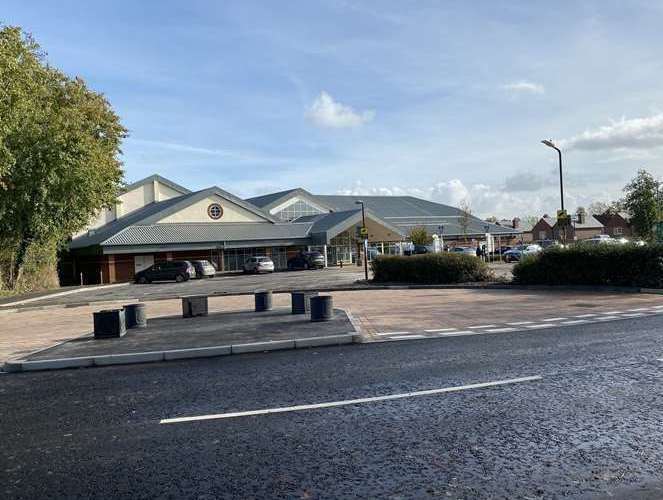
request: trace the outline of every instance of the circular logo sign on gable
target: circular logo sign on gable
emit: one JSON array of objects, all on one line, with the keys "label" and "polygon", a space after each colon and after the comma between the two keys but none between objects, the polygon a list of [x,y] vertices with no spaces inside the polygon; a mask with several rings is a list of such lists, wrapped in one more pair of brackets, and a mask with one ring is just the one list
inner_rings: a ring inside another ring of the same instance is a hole
[{"label": "circular logo sign on gable", "polygon": [[213,203],[208,206],[207,211],[208,215],[211,219],[216,220],[220,219],[223,215],[223,209],[220,204],[217,203]]}]

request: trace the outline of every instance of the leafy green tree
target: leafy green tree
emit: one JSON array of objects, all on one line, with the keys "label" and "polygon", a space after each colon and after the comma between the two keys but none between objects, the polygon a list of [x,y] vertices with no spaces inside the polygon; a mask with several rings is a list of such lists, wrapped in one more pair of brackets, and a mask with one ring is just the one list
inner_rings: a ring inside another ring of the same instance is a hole
[{"label": "leafy green tree", "polygon": [[425,245],[430,243],[432,239],[425,228],[426,227],[413,227],[410,231],[409,236],[412,243],[416,245]]},{"label": "leafy green tree", "polygon": [[[18,27],[0,27],[0,253],[11,255],[11,272],[4,274],[13,276],[12,287],[37,288],[47,273],[54,277],[56,253],[72,234],[84,228],[100,208],[114,204],[123,176],[119,158],[121,141],[126,135],[126,131],[104,97],[88,88],[82,79],[69,77],[48,64],[37,43]],[[32,283],[24,273],[33,274]]]},{"label": "leafy green tree", "polygon": [[647,240],[652,240],[654,236],[654,225],[659,220],[660,212],[660,183],[650,174],[644,170],[639,170],[637,176],[624,188],[625,196],[623,202],[624,208],[628,211],[631,216],[631,224],[636,235]]}]

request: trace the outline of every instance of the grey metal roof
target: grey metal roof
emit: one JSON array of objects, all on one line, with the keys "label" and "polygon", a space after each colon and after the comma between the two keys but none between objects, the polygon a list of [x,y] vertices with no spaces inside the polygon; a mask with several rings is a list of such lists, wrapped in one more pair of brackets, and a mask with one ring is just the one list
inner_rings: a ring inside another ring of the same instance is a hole
[{"label": "grey metal roof", "polygon": [[217,195],[228,200],[265,219],[271,223],[277,222],[273,217],[247,202],[215,186],[160,202],[151,203],[101,227],[91,231],[72,240],[69,245],[70,249],[82,248],[99,244],[119,232],[130,226],[139,225],[148,225],[156,222],[200,200],[212,195]]},{"label": "grey metal roof", "polygon": [[214,243],[240,241],[281,240],[304,239],[308,238],[312,223],[264,223],[163,223],[147,225],[133,225],[112,236],[101,243],[102,246],[148,245],[192,243]]},{"label": "grey metal roof", "polygon": [[464,215],[463,211],[454,207],[410,196],[356,196],[334,195],[320,195],[315,197],[339,210],[346,210],[351,207],[356,209],[358,199],[364,202],[365,206],[379,217],[399,228],[406,234],[414,227],[425,227],[429,233],[437,233],[439,226],[444,226],[443,234],[457,236],[465,234],[470,235],[476,235],[485,234],[485,225],[491,234],[515,234],[522,233],[521,229],[504,227],[484,221],[470,214],[466,231],[464,231],[461,222]]},{"label": "grey metal roof", "polygon": [[495,234],[521,234],[523,229],[506,227],[486,222],[474,216],[469,216],[469,223],[466,232],[460,223],[464,213],[458,208],[410,196],[365,196],[343,195],[313,195],[302,189],[298,188],[253,198],[248,200],[267,210],[295,194],[310,196],[312,200],[329,208],[335,212],[349,212],[357,209],[357,201],[362,200],[366,208],[383,221],[391,224],[406,234],[414,227],[424,227],[430,232],[437,232],[439,226],[444,226],[444,234],[456,236],[465,234],[470,235],[484,234],[486,224],[490,233]]},{"label": "grey metal roof", "polygon": [[187,194],[192,192],[190,190],[176,183],[157,174],[154,174],[140,180],[134,182],[124,187],[121,192],[127,192],[145,184],[151,183],[155,180],[183,194]]},{"label": "grey metal roof", "polygon": [[333,207],[327,204],[318,196],[314,195],[302,188],[296,188],[288,190],[247,199],[246,201],[251,203],[259,207],[264,211],[269,212],[273,208],[286,201],[296,196],[302,198],[306,199],[323,207],[331,211]]},{"label": "grey metal roof", "polygon": [[246,199],[246,201],[254,205],[263,209],[268,209],[267,207],[278,201],[283,198],[286,198],[293,193],[301,189],[300,188],[296,188],[287,190],[255,197]]},{"label": "grey metal roof", "polygon": [[597,229],[605,227],[600,221],[593,216],[587,216],[585,222],[583,223],[574,222],[573,225],[576,229]]}]

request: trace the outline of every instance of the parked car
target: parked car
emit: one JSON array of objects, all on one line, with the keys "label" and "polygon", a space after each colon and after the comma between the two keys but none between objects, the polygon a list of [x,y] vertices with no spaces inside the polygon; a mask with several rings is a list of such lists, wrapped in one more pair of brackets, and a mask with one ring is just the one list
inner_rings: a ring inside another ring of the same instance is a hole
[{"label": "parked car", "polygon": [[287,261],[288,270],[309,269],[322,269],[325,265],[325,261],[324,256],[319,252],[314,251],[310,252],[301,252]]},{"label": "parked car", "polygon": [[451,252],[456,253],[463,253],[461,254],[476,256],[476,249],[471,247],[455,247],[451,249]]},{"label": "parked car", "polygon": [[529,245],[519,245],[509,251],[505,252],[504,257],[507,262],[515,262],[520,261],[522,257],[529,255],[534,255],[544,250],[540,245],[534,244]]},{"label": "parked car", "polygon": [[578,242],[584,245],[591,245],[612,244],[619,244],[619,241],[612,238],[610,235],[600,234],[588,239]]},{"label": "parked car", "polygon": [[214,277],[216,273],[216,269],[209,261],[205,260],[195,260],[191,261],[196,273],[196,277],[201,279]]},{"label": "parked car", "polygon": [[256,257],[251,257],[246,260],[243,266],[243,271],[247,273],[274,272],[275,267],[273,262],[270,257],[264,256],[254,256]]},{"label": "parked car", "polygon": [[423,254],[430,253],[433,251],[432,250],[429,246],[425,245],[417,245],[415,244],[413,249],[412,254]]},{"label": "parked car", "polygon": [[142,284],[149,283],[153,281],[172,281],[181,282],[186,281],[196,276],[196,272],[194,266],[188,261],[168,261],[157,263],[135,274],[135,282]]},{"label": "parked car", "polygon": [[489,254],[492,256],[504,255],[506,252],[512,249],[512,246],[502,246],[497,248],[492,252]]}]

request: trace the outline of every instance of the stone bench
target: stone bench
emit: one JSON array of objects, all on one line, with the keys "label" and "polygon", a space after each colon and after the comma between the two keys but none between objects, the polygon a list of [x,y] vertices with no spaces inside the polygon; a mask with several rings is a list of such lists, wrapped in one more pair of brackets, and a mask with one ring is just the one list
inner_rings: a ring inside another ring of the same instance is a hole
[{"label": "stone bench", "polygon": [[204,295],[198,295],[196,296],[190,296],[182,297],[182,310],[183,318],[187,318],[201,316],[208,316],[208,297]]}]

